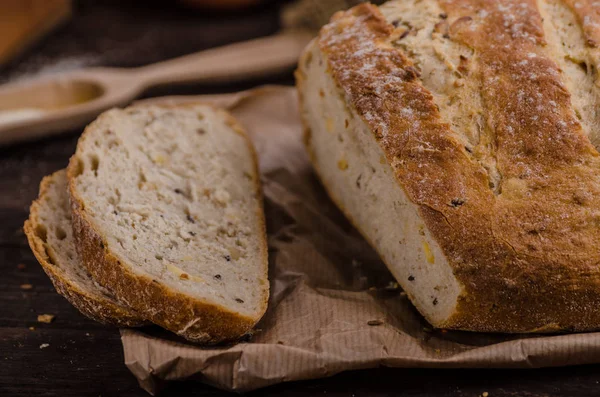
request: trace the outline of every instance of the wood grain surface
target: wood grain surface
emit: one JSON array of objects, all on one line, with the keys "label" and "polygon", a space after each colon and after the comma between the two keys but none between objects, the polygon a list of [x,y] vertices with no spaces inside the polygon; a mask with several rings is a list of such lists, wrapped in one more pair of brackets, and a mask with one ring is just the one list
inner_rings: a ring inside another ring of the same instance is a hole
[{"label": "wood grain surface", "polygon": [[[81,131],[65,131],[64,135],[52,139],[0,149],[0,308],[0,396],[144,396],[135,379],[123,364],[123,354],[118,330],[102,326],[83,317],[56,292],[29,250],[21,228],[27,216],[30,202],[36,197],[39,182],[43,176],[66,166]],[[87,0],[78,2],[73,20],[26,55],[0,71],[0,83],[41,71],[45,73],[87,65],[136,66],[239,40],[265,35],[276,31],[278,24],[278,5],[274,3],[236,15],[197,13],[160,2],[145,1],[142,10],[137,2]],[[488,397],[511,396],[600,396],[600,365],[530,370],[466,370],[380,369],[345,373],[327,379],[283,384],[249,394],[259,396],[479,396],[486,392]],[[272,78],[232,85],[167,88],[150,92],[146,96],[169,94],[200,94],[241,90],[263,83],[292,84],[292,72]],[[167,384],[162,396],[223,396],[229,394],[193,381]],[[37,314],[53,314],[55,319],[51,324],[37,323]],[[22,289],[29,283],[32,289]]]}]

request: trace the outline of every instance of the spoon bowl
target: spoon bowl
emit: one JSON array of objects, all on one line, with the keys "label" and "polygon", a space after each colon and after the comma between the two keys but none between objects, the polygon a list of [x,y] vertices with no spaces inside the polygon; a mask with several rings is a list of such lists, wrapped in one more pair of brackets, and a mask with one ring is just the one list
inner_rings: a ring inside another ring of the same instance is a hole
[{"label": "spoon bowl", "polygon": [[100,113],[110,107],[124,105],[138,95],[141,87],[127,69],[95,68],[67,74],[58,75],[4,85],[0,89],[0,144],[4,144],[51,134],[61,131],[74,129],[90,122]]},{"label": "spoon bowl", "polygon": [[229,81],[280,72],[294,67],[302,50],[312,37],[309,33],[302,31],[293,31],[213,49],[142,67],[129,69],[109,68],[91,68],[65,74],[43,77],[28,81],[12,83],[0,86],[0,145],[32,139],[78,128],[90,122],[100,113],[112,107],[126,105],[146,89],[153,86],[178,83]]},{"label": "spoon bowl", "polygon": [[104,91],[103,87],[92,81],[78,80],[60,76],[56,78],[38,81],[33,81],[22,84],[12,84],[4,86],[0,88],[0,112],[2,112],[25,108],[34,108],[42,110],[54,110],[90,101],[102,95]]}]

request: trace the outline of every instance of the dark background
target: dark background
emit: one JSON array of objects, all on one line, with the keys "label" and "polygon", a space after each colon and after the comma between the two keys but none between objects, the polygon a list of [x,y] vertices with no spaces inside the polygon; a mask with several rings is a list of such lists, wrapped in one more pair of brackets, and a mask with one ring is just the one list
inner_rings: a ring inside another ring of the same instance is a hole
[{"label": "dark background", "polygon": [[[43,176],[66,166],[81,129],[46,140],[0,148],[0,293],[0,396],[146,396],[123,363],[122,349],[118,330],[102,326],[82,316],[56,292],[31,253],[21,229],[31,202],[37,195],[38,185]],[[0,83],[25,78],[36,73],[47,73],[89,66],[134,67],[237,41],[272,34],[279,29],[279,3],[272,1],[239,13],[206,12],[183,8],[169,1],[87,1],[78,1],[73,19],[19,58],[0,69]],[[600,365],[563,368],[524,370],[466,370],[380,369],[349,372],[326,379],[284,384],[257,391],[249,395],[285,396],[479,396],[486,391],[489,397],[510,396],[600,396]],[[147,92],[144,96],[175,94],[200,94],[237,91],[261,84],[294,84],[290,71],[270,78],[226,85],[173,87]],[[164,396],[207,396],[228,394],[196,382],[173,382],[163,391]],[[37,314],[55,314],[55,321],[50,324],[37,324]],[[21,284],[32,284],[32,290],[21,290]],[[40,349],[46,342],[50,347]]]}]

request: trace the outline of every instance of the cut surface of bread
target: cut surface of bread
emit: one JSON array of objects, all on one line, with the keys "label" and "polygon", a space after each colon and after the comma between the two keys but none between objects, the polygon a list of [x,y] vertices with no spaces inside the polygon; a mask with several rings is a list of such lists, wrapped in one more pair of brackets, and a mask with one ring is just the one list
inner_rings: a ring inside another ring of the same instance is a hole
[{"label": "cut surface of bread", "polygon": [[549,332],[569,330],[592,330],[600,328],[600,254],[598,250],[600,197],[598,139],[598,57],[596,43],[600,42],[599,15],[589,4],[550,0],[485,2],[471,1],[410,0],[389,2],[380,7],[364,4],[336,15],[305,50],[296,73],[307,147],[315,168],[328,193],[376,249],[422,315],[435,327],[494,332]]},{"label": "cut surface of bread", "polygon": [[183,107],[140,106],[107,111],[86,128],[68,168],[74,230],[84,262],[99,283],[110,287],[119,299],[126,302],[155,323],[192,341],[210,343],[239,338],[251,329],[266,311],[268,292],[266,234],[256,157],[251,142],[235,120],[225,112],[208,106],[196,105]]},{"label": "cut surface of bread", "polygon": [[40,185],[40,192],[39,197],[31,206],[29,219],[25,222],[24,229],[32,251],[58,291],[62,295],[82,313],[93,320],[106,324],[121,326],[139,326],[147,323],[141,315],[118,301],[108,290],[94,282],[90,275],[83,265],[75,248],[75,241],[72,233],[66,170],[61,170],[43,179]]}]

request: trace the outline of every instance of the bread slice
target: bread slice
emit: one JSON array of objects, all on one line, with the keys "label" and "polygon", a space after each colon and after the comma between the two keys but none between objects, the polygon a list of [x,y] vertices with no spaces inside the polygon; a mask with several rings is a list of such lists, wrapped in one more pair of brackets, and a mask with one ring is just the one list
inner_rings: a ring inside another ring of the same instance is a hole
[{"label": "bread slice", "polygon": [[233,118],[224,111],[200,105],[182,107],[141,106],[107,111],[87,127],[68,166],[74,231],[84,263],[97,281],[115,292],[116,296],[155,323],[191,341],[212,343],[239,338],[249,331],[264,314],[268,302],[267,254],[266,235],[256,155],[249,139]]},{"label": "bread slice", "polygon": [[118,301],[108,290],[94,282],[90,275],[84,267],[75,248],[75,241],[72,233],[66,170],[61,170],[43,179],[40,185],[39,197],[31,206],[29,219],[25,222],[24,229],[31,249],[58,292],[62,295],[85,316],[102,323],[119,326],[139,326],[147,323],[141,315]]},{"label": "bread slice", "polygon": [[600,33],[582,22],[597,16],[590,7],[571,7],[563,2],[441,2],[433,0],[391,1],[380,7],[365,3],[336,15],[306,50],[300,61],[297,76],[306,131],[305,140],[315,168],[329,194],[375,248],[417,308],[435,327],[492,332],[544,332],[600,329],[600,252],[597,245],[600,239],[599,122],[598,106],[600,95],[596,74],[598,58],[590,43],[600,42]]}]

